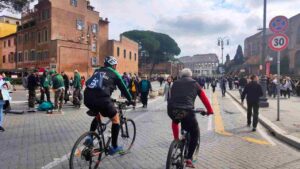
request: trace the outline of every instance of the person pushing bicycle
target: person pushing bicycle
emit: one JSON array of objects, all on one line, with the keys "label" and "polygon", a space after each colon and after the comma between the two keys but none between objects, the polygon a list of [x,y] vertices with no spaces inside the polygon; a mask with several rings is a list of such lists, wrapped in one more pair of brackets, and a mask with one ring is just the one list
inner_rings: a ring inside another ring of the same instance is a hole
[{"label": "person pushing bicycle", "polygon": [[[117,141],[120,128],[120,122],[119,115],[111,98],[111,96],[117,85],[121,92],[126,98],[129,102],[129,103],[135,105],[132,101],[132,97],[123,81],[121,75],[116,71],[117,63],[118,65],[117,59],[112,56],[107,56],[104,61],[104,67],[98,68],[100,69],[95,70],[94,74],[86,81],[86,88],[84,92],[84,103],[87,108],[89,108],[88,114],[92,116],[97,116],[99,111],[102,116],[111,118],[112,124],[111,130],[112,142],[112,146],[110,147],[109,154],[112,155],[118,152],[123,151],[123,147],[117,145]],[[97,121],[97,117],[95,117],[90,126],[90,131],[95,131],[97,127],[98,123]],[[93,144],[93,140],[90,135],[85,141],[85,144]]]},{"label": "person pushing bicycle", "polygon": [[[195,149],[197,145],[197,141],[200,136],[199,133],[200,133],[198,123],[194,111],[195,108],[194,105],[196,97],[199,96],[199,97],[205,106],[207,110],[207,115],[212,115],[213,111],[212,107],[204,91],[196,81],[192,79],[192,70],[186,68],[181,71],[181,78],[173,83],[171,90],[171,97],[168,103],[168,114],[172,121],[172,127],[173,135],[175,140],[179,140],[179,125],[180,121],[183,129],[190,133],[191,138],[190,139],[190,145],[188,150],[188,154],[186,158],[186,166],[191,168],[195,168],[192,159]],[[181,113],[184,112],[179,110],[184,110],[185,114]]]}]

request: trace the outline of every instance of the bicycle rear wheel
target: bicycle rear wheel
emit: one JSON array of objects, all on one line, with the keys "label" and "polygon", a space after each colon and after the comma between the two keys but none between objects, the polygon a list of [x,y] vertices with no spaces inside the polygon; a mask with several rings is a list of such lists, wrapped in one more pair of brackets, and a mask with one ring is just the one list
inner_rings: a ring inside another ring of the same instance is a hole
[{"label": "bicycle rear wheel", "polygon": [[[97,169],[101,160],[102,155],[104,152],[103,145],[98,134],[95,132],[86,132],[78,138],[73,147],[70,155],[69,164],[70,169]],[[88,136],[92,136],[92,141],[87,142],[86,139]]]},{"label": "bicycle rear wheel", "polygon": [[168,157],[167,155],[166,169],[183,169],[184,167],[184,157],[183,152],[184,146],[182,142],[180,141],[176,141],[174,140],[171,144],[169,148]]},{"label": "bicycle rear wheel", "polygon": [[118,144],[123,147],[124,151],[125,152],[129,151],[132,147],[134,143],[136,135],[136,127],[134,121],[131,119],[127,119],[122,122],[121,121],[120,127],[121,127],[118,139]]}]

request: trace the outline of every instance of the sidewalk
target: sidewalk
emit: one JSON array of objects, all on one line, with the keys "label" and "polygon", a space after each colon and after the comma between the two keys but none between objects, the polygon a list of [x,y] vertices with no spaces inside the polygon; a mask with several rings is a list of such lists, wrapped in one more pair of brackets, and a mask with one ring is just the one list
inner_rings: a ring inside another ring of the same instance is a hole
[{"label": "sidewalk", "polygon": [[[299,149],[300,149],[300,97],[291,97],[290,99],[280,98],[280,121],[277,121],[277,98],[268,98],[269,106],[268,108],[259,108],[259,117],[260,123],[270,130],[277,138]],[[230,90],[226,92],[236,101],[241,105],[241,99],[238,90]],[[243,106],[245,110],[247,107],[246,100]]]}]

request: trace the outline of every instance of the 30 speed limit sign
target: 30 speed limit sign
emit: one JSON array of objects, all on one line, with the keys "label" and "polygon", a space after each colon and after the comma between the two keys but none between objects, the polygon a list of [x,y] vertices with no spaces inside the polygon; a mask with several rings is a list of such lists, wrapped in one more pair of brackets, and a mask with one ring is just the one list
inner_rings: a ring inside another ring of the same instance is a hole
[{"label": "30 speed limit sign", "polygon": [[284,34],[279,33],[277,34],[276,34],[271,37],[270,36],[269,42],[269,46],[272,50],[277,51],[281,51],[283,50],[288,46],[289,40],[288,36]]}]

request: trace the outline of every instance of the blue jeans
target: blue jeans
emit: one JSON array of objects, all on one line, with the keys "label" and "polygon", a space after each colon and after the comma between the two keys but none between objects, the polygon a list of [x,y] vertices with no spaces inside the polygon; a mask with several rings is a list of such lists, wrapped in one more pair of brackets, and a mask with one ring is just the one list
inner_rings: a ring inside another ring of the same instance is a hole
[{"label": "blue jeans", "polygon": [[3,106],[5,102],[2,100],[0,100],[0,126],[4,125],[3,124],[4,118],[3,110]]}]

